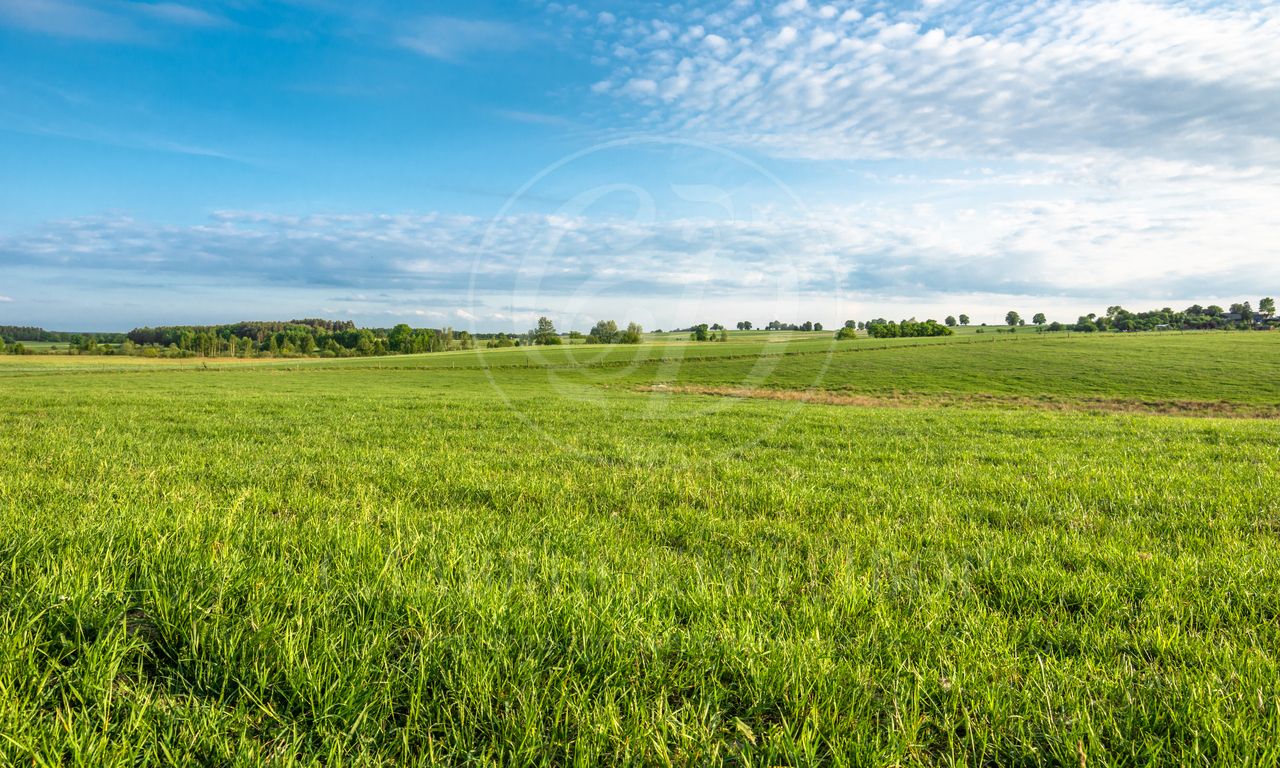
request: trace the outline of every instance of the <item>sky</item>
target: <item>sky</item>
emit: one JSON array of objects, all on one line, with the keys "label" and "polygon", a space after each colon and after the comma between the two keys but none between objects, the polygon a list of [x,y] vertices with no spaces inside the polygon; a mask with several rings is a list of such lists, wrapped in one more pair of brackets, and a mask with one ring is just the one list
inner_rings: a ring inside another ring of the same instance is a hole
[{"label": "sky", "polygon": [[706,322],[790,322],[959,315],[994,324],[1010,309],[1066,320],[1119,303],[1133,310],[1252,300],[1280,291],[1280,2],[1185,0],[873,0],[674,3],[471,0],[467,2],[0,0],[0,322],[67,330],[126,330],[135,326],[317,317],[483,331],[523,331],[545,314],[563,329],[585,329],[601,318],[671,329]]}]

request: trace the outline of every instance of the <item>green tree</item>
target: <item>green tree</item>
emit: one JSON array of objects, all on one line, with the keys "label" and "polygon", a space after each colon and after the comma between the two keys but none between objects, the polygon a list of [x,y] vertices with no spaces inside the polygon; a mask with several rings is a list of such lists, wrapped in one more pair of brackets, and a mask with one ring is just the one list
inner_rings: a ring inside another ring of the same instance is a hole
[{"label": "green tree", "polygon": [[638,344],[642,342],[643,329],[639,324],[632,322],[628,324],[627,329],[620,334],[618,342],[624,344]]},{"label": "green tree", "polygon": [[1263,315],[1270,316],[1274,315],[1276,311],[1276,306],[1274,298],[1268,297],[1260,300],[1258,307],[1258,312]]},{"label": "green tree", "polygon": [[753,326],[751,321],[739,321],[736,326],[738,330],[751,330]]},{"label": "green tree", "polygon": [[709,326],[704,323],[694,326],[690,335],[691,340],[698,341],[708,341],[710,333]]},{"label": "green tree", "polygon": [[413,351],[413,330],[409,325],[401,323],[396,325],[390,332],[387,339],[389,348],[394,352],[401,353],[407,353]]},{"label": "green tree", "polygon": [[1046,315],[1042,312],[1035,314],[1032,321],[1035,325],[1040,326],[1044,325],[1047,321]]},{"label": "green tree", "polygon": [[1013,326],[1017,326],[1021,320],[1019,313],[1011,310],[1007,314],[1005,319],[1006,321],[1006,325]]},{"label": "green tree", "polygon": [[588,335],[588,343],[612,344],[618,341],[619,334],[619,330],[615,321],[611,320],[606,321],[602,320],[597,322]]},{"label": "green tree", "polygon": [[1232,304],[1230,308],[1231,313],[1235,314],[1239,314],[1241,318],[1241,322],[1248,323],[1252,322],[1253,318],[1253,311],[1250,302],[1242,302],[1244,303]]},{"label": "green tree", "polygon": [[815,322],[813,326],[813,330],[819,332],[823,330],[823,325],[819,322]]},{"label": "green tree", "polygon": [[955,327],[957,324],[957,320],[955,316],[948,315],[945,319],[945,324],[949,327]]},{"label": "green tree", "polygon": [[960,314],[958,319],[961,326],[968,326],[970,323],[970,317],[965,314]]},{"label": "green tree", "polygon": [[549,318],[542,316],[537,320],[537,325],[531,332],[534,344],[541,345],[555,344],[559,343],[559,337],[553,323]]},{"label": "green tree", "polygon": [[858,338],[856,328],[846,325],[838,330],[835,336],[835,340],[850,340]]}]

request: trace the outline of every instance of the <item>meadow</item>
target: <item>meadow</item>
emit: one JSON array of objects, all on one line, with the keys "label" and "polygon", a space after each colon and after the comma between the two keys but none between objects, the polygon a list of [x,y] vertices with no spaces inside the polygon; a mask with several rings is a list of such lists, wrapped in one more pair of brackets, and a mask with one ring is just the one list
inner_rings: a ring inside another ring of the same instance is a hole
[{"label": "meadow", "polygon": [[658,340],[634,347],[515,348],[362,359],[243,361],[0,356],[0,764],[48,766],[753,765],[1274,765],[1280,758],[1280,333],[1215,332],[1155,334],[1001,334],[833,343],[827,334],[734,334],[727,344]]}]

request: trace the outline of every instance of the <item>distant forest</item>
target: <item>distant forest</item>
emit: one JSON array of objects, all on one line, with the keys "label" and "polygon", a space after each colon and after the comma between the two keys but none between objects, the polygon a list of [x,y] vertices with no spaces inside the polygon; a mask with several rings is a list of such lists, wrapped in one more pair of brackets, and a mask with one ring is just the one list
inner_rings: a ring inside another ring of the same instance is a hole
[{"label": "distant forest", "polygon": [[391,328],[358,328],[353,322],[318,319],[239,323],[205,326],[169,326],[136,328],[126,333],[59,333],[32,327],[0,326],[0,354],[30,354],[36,352],[22,342],[66,343],[68,354],[128,355],[171,358],[196,357],[350,357],[426,353],[453,350],[564,343],[562,336],[591,343],[640,343],[644,329],[633,323],[621,331],[613,321],[598,322],[587,337],[575,332],[561,335],[546,317],[540,319],[537,327],[523,334],[474,334],[449,328],[413,328],[404,323]]},{"label": "distant forest", "polygon": [[117,344],[122,342],[127,334],[121,333],[63,332],[55,331],[48,331],[38,327],[0,325],[0,338],[9,343],[20,342],[45,342],[78,344],[81,340],[90,337],[96,338],[99,342]]},{"label": "distant forest", "polygon": [[[173,326],[136,328],[126,334],[59,332],[24,326],[0,326],[0,354],[28,354],[36,351],[26,344],[65,344],[67,354],[135,355],[149,357],[348,357],[422,353],[475,348],[557,344],[576,341],[591,344],[641,344],[644,330],[634,322],[621,330],[613,320],[598,322],[587,335],[576,331],[561,333],[547,317],[541,317],[536,327],[522,334],[477,334],[445,328],[413,328],[404,323],[391,328],[358,328],[353,322],[318,319],[265,322],[247,322],[206,326]],[[978,326],[976,332],[1014,332],[1026,326],[1038,332],[1131,332],[1177,330],[1270,330],[1280,327],[1273,298],[1263,298],[1256,309],[1247,301],[1224,307],[1193,305],[1179,312],[1169,308],[1133,313],[1120,306],[1109,307],[1104,314],[1081,315],[1074,323],[1049,322],[1044,313],[1035,313],[1029,323],[1016,311],[1007,312],[1004,326]],[[846,321],[836,332],[835,339],[950,336],[957,327],[970,327],[969,315],[947,316],[942,324],[930,319]],[[726,341],[729,329],[719,323],[700,324],[678,331],[697,341]],[[795,324],[772,320],[760,330],[770,331],[823,332],[823,324],[811,321]],[[750,320],[736,323],[738,331],[754,330]]]}]

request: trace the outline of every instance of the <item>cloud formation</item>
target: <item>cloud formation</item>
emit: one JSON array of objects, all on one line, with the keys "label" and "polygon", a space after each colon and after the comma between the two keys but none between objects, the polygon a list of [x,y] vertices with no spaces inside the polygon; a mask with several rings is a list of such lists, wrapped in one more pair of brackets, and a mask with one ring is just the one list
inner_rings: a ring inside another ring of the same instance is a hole
[{"label": "cloud formation", "polygon": [[[670,297],[701,291],[745,299],[767,296],[847,293],[918,298],[950,293],[1063,297],[1085,305],[1102,297],[1195,298],[1206,291],[1242,295],[1280,283],[1280,265],[1270,246],[1280,240],[1280,181],[1265,173],[1242,171],[1225,180],[1216,169],[1153,161],[1112,171],[1096,187],[1077,182],[1076,192],[1065,196],[1039,176],[994,175],[953,180],[957,197],[934,204],[912,199],[829,206],[807,213],[764,211],[740,219],[699,216],[642,219],[560,214],[531,214],[494,219],[441,214],[288,216],[228,211],[196,226],[158,225],[117,216],[58,221],[36,231],[0,238],[0,260],[12,267],[54,271],[94,282],[102,273],[143,275],[183,282],[342,288],[368,295],[388,291],[427,291],[439,295],[539,295],[551,303],[569,296]],[[884,179],[883,189],[920,183],[908,176]],[[989,196],[987,187],[1019,192],[1006,200]],[[1116,186],[1136,190],[1120,201],[1106,192]]]},{"label": "cloud formation", "polygon": [[753,4],[735,2],[714,10],[694,10],[678,24],[666,18],[628,17],[602,31],[624,55],[612,57],[613,73],[596,88],[635,105],[639,118],[667,130],[784,156],[841,160],[889,157],[1036,158],[1115,154],[1237,165],[1280,164],[1280,44],[1280,5],[1247,2],[1208,4],[1192,0],[1027,0],[1004,3],[940,0],[893,9],[871,4],[784,2],[763,13]]}]

